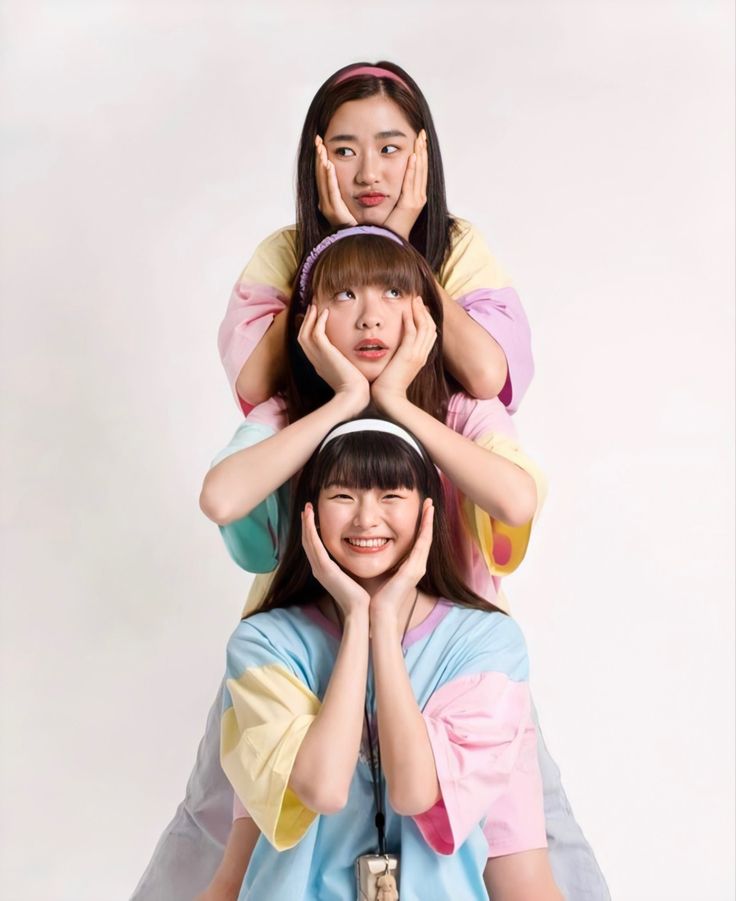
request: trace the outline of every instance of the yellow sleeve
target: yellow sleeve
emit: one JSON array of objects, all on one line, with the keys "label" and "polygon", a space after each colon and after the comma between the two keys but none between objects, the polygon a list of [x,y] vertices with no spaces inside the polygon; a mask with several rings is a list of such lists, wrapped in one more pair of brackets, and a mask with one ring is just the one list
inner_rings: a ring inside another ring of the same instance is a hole
[{"label": "yellow sleeve", "polygon": [[511,461],[526,471],[534,480],[537,491],[537,506],[532,520],[521,526],[511,526],[496,519],[464,497],[463,502],[463,516],[471,535],[482,553],[486,565],[491,575],[502,576],[511,573],[521,564],[526,553],[533,523],[541,510],[547,491],[546,479],[534,462],[523,453],[515,439],[500,434],[490,434],[477,439],[475,443]]},{"label": "yellow sleeve", "polygon": [[297,232],[295,226],[289,226],[275,232],[261,242],[240,276],[240,282],[270,285],[276,288],[288,297],[292,294],[293,283],[299,263],[296,246]]},{"label": "yellow sleeve", "polygon": [[489,250],[483,238],[473,225],[464,220],[457,219],[453,230],[451,250],[439,273],[438,281],[451,297],[457,298],[477,289],[497,289],[511,286],[509,278]]},{"label": "yellow sleeve", "polygon": [[223,769],[238,796],[261,831],[276,850],[286,850],[299,842],[318,814],[306,808],[288,785],[291,772],[302,742],[322,703],[306,686],[281,665],[272,663],[247,669],[238,679],[228,679],[226,683],[233,705],[226,709],[221,723],[221,761]]}]

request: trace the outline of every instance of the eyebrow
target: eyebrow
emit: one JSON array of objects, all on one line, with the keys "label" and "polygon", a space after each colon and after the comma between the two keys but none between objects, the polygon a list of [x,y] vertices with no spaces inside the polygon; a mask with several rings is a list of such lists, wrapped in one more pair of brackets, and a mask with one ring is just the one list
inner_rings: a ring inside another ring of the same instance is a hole
[{"label": "eyebrow", "polygon": [[[406,138],[408,136],[405,133],[399,130],[389,130],[376,133],[373,138],[380,139],[384,139],[400,137]],[[331,143],[343,141],[357,141],[358,139],[356,135],[346,134],[339,134],[328,139],[328,143]]]}]

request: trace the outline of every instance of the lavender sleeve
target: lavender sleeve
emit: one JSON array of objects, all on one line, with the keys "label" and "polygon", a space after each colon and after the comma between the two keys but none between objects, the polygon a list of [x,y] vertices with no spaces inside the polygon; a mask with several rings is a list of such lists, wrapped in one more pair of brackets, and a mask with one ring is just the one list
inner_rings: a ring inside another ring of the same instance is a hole
[{"label": "lavender sleeve", "polygon": [[492,289],[480,288],[458,297],[457,301],[476,322],[497,341],[506,356],[508,372],[506,381],[498,397],[510,413],[515,413],[535,373],[531,345],[531,332],[528,320],[516,291],[510,286]]}]

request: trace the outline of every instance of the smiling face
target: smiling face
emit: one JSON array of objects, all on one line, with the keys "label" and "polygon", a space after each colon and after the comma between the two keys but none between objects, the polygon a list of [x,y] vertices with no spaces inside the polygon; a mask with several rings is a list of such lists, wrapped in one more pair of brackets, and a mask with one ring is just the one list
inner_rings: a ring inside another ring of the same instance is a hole
[{"label": "smiling face", "polygon": [[389,490],[378,488],[353,488],[337,485],[331,485],[320,490],[317,505],[318,518],[322,542],[336,562],[366,588],[395,568],[411,550],[416,534],[421,503],[418,489],[398,488]]},{"label": "smiling face", "polygon": [[401,109],[395,102],[381,95],[375,95],[368,98],[344,102],[337,110],[330,121],[323,138],[329,159],[333,161],[341,195],[349,210],[359,224],[382,225],[398,202],[407,163],[417,137]]}]

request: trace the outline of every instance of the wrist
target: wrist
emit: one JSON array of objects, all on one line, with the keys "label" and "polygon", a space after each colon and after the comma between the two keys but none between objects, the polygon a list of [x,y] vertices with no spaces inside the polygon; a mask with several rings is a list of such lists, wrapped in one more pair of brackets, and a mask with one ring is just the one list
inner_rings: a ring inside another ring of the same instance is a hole
[{"label": "wrist", "polygon": [[338,388],[331,402],[335,408],[339,411],[342,419],[347,419],[359,414],[369,405],[370,399],[370,390],[367,384],[359,387],[355,386]]},{"label": "wrist", "polygon": [[392,640],[400,640],[402,627],[398,613],[392,606],[385,606],[383,607],[379,604],[372,603],[370,607],[370,619],[371,639],[372,643],[380,642],[388,638]]},{"label": "wrist", "polygon": [[405,388],[397,388],[387,387],[374,383],[371,389],[371,399],[380,412],[395,418],[399,416],[401,411],[408,402]]}]

